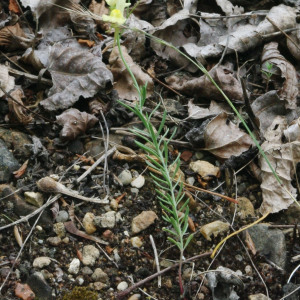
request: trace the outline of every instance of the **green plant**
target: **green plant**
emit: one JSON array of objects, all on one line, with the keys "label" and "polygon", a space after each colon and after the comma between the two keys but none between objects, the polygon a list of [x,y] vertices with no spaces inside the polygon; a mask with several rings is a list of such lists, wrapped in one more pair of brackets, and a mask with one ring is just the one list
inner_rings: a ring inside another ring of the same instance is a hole
[{"label": "green plant", "polygon": [[267,69],[263,69],[262,67],[261,71],[266,77],[266,91],[268,91],[269,83],[273,74],[274,74],[272,68],[273,70],[273,64],[268,61],[264,64],[264,67]]}]

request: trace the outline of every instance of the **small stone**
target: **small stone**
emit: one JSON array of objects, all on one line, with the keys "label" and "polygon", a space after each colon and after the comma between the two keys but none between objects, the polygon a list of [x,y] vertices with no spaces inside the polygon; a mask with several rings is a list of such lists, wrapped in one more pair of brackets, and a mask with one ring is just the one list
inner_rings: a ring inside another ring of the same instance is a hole
[{"label": "small stone", "polygon": [[58,237],[63,238],[64,238],[66,234],[66,230],[64,224],[65,223],[60,222],[59,223],[55,223],[53,226],[53,229],[55,233],[56,233]]},{"label": "small stone", "polygon": [[78,274],[80,267],[80,260],[78,258],[74,258],[71,262],[69,268],[68,267],[68,272],[71,274],[76,274],[74,275]]},{"label": "small stone", "polygon": [[102,235],[103,238],[107,240],[112,240],[114,238],[114,234],[110,229],[109,231],[108,229],[104,231]]},{"label": "small stone", "polygon": [[76,281],[79,283],[77,284],[81,286],[84,282],[84,278],[82,276],[78,276],[76,279]]},{"label": "small stone", "polygon": [[132,194],[138,195],[139,191],[139,189],[137,188],[131,188],[130,190]]},{"label": "small stone", "polygon": [[135,294],[131,296],[127,299],[130,300],[137,300],[141,299],[141,295],[139,294]]},{"label": "small stone", "polygon": [[66,238],[62,239],[62,242],[66,244],[68,244],[70,240],[69,237],[64,237]]},{"label": "small stone", "polygon": [[93,289],[98,291],[102,290],[107,287],[107,285],[101,282],[94,282],[92,285],[92,287]]},{"label": "small stone", "polygon": [[95,281],[99,281],[103,283],[106,283],[109,279],[108,275],[100,268],[96,268],[93,274],[92,275],[92,279]]},{"label": "small stone", "polygon": [[43,299],[48,300],[53,299],[52,294],[52,289],[45,280],[41,272],[36,272],[34,273],[28,277],[27,282],[31,289],[32,289],[36,296],[36,299]]},{"label": "small stone", "polygon": [[135,188],[139,189],[144,186],[145,182],[145,180],[144,176],[140,175],[132,181],[131,184],[132,187]]},{"label": "small stone", "polygon": [[93,266],[98,258],[99,258],[100,254],[100,252],[95,246],[91,245],[86,245],[88,246],[84,246],[83,249],[82,256],[83,254],[82,262],[84,265]]},{"label": "small stone", "polygon": [[89,275],[93,274],[93,273],[92,269],[86,266],[84,267],[83,267],[81,271],[83,275]]},{"label": "small stone", "polygon": [[94,221],[95,225],[101,228],[112,228],[115,226],[116,220],[116,212],[114,211],[110,211],[100,216],[95,217]]},{"label": "small stone", "polygon": [[[175,179],[176,181],[180,179],[180,181],[184,182],[185,180],[185,176],[181,169],[179,167],[174,177],[174,181]],[[169,168],[169,172],[171,176],[173,176],[175,171],[177,167],[177,166],[178,165],[174,164]]]},{"label": "small stone", "polygon": [[162,259],[160,262],[160,266],[165,267],[163,268],[167,268],[172,266],[175,264],[173,262],[165,259]]},{"label": "small stone", "polygon": [[41,193],[37,192],[25,192],[24,194],[26,202],[31,204],[37,207],[41,207],[44,203],[43,195]]},{"label": "small stone", "polygon": [[118,178],[120,182],[124,185],[129,185],[131,183],[132,179],[132,175],[130,171],[128,170],[124,170],[119,174]]},{"label": "small stone", "polygon": [[208,181],[212,179],[212,176],[217,177],[221,176],[220,175],[220,171],[219,168],[206,161],[200,160],[196,160],[198,161],[192,162],[189,164],[189,168],[193,170],[194,172],[199,174],[203,180],[204,180]]},{"label": "small stone", "polygon": [[59,246],[57,245],[61,244],[62,241],[60,237],[56,236],[57,237],[50,237],[46,240],[48,241],[50,245],[55,246]]},{"label": "small stone", "polygon": [[117,199],[112,199],[110,202],[110,206],[113,210],[117,210],[119,206],[119,201],[115,200]]},{"label": "small stone", "polygon": [[130,239],[132,246],[136,248],[140,248],[143,244],[142,240],[138,237],[134,237]]},{"label": "small stone", "polygon": [[245,272],[247,276],[252,276],[253,274],[252,267],[249,265],[248,264],[245,268]]},{"label": "small stone", "polygon": [[268,300],[269,298],[263,294],[259,293],[260,294],[249,295],[248,298],[250,300]]},{"label": "small stone", "polygon": [[37,231],[42,232],[43,231],[43,227],[39,225],[37,225],[36,228]]},{"label": "small stone", "polygon": [[24,300],[33,300],[35,297],[35,295],[31,289],[28,284],[25,284],[17,283],[15,290],[15,295],[20,298]]},{"label": "small stone", "polygon": [[219,234],[223,232],[225,232],[229,230],[230,225],[231,224],[220,221],[214,221],[214,222],[207,224],[201,227],[200,231],[205,238],[209,241],[211,241],[211,235],[214,235],[215,237]]},{"label": "small stone", "polygon": [[68,212],[64,210],[60,210],[57,215],[55,219],[57,223],[58,222],[59,223],[60,222],[64,223],[65,222],[69,219],[69,216]]},{"label": "small stone", "polygon": [[196,159],[200,160],[204,158],[205,154],[202,152],[196,152],[195,155]]},{"label": "small stone", "polygon": [[[237,206],[237,216],[238,216],[242,219],[244,219],[249,216],[255,217],[254,207],[252,203],[248,198],[244,197],[240,197],[236,199],[239,201],[237,202],[239,202]],[[231,211],[233,212],[235,209],[235,204],[231,203],[230,206]]]},{"label": "small stone", "polygon": [[189,177],[186,179],[186,183],[190,185],[193,185],[195,182],[195,178],[193,177]]},{"label": "small stone", "polygon": [[155,212],[151,211],[143,211],[142,213],[135,217],[132,221],[132,222],[131,226],[133,234],[136,234],[147,228],[154,223],[155,219],[158,219],[158,217]]},{"label": "small stone", "polygon": [[128,288],[128,283],[125,281],[123,281],[119,283],[117,287],[117,290],[122,291],[123,291]]},{"label": "small stone", "polygon": [[34,259],[33,263],[33,267],[38,268],[42,268],[46,266],[50,265],[51,261],[52,260],[48,257],[38,257]]},{"label": "small stone", "polygon": [[84,217],[82,222],[83,224],[83,226],[87,234],[92,234],[97,230],[94,224],[94,220],[95,216],[93,213],[89,212],[87,213],[86,213]]},{"label": "small stone", "polygon": [[171,289],[173,286],[171,279],[166,279],[164,282],[164,286],[165,286],[169,289]]}]

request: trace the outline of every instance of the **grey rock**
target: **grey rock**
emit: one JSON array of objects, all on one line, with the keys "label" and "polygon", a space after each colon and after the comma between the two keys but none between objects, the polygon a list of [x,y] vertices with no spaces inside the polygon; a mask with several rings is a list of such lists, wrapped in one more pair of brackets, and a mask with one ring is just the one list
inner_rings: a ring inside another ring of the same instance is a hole
[{"label": "grey rock", "polygon": [[52,294],[52,290],[51,288],[44,279],[44,278],[41,272],[36,272],[30,276],[29,277],[27,281],[27,283],[36,295],[36,299],[43,300],[51,300],[53,299]]},{"label": "grey rock", "polygon": [[51,259],[48,257],[38,257],[34,259],[33,263],[33,267],[38,268],[42,268],[49,265],[51,263]]},{"label": "grey rock", "polygon": [[84,265],[91,266],[93,266],[98,258],[99,258],[100,254],[100,251],[94,246],[92,245],[88,245],[83,247],[83,257],[82,261]]},{"label": "grey rock", "polygon": [[124,170],[119,174],[118,178],[123,185],[129,185],[131,183],[132,179],[132,175],[130,171],[128,170]]},{"label": "grey rock", "polygon": [[60,223],[60,222],[64,223],[65,222],[69,219],[69,216],[68,212],[64,210],[60,210],[57,215],[55,221],[56,219],[56,222]]},{"label": "grey rock", "polygon": [[56,233],[58,237],[63,238],[64,238],[66,234],[66,230],[64,224],[65,223],[60,222],[59,223],[55,223],[53,226],[53,229],[55,233]]},{"label": "grey rock", "polygon": [[[248,198],[244,197],[240,197],[237,199],[239,203],[237,206],[237,216],[238,216],[242,219],[244,219],[249,216],[255,217],[254,207],[252,203]],[[235,204],[231,203],[230,206],[231,211],[233,212],[235,209]]]},{"label": "grey rock", "polygon": [[44,203],[43,195],[41,193],[37,192],[26,192],[24,193],[25,199],[25,201],[37,207],[41,207]]},{"label": "grey rock", "polygon": [[290,282],[290,283],[285,284],[283,287],[284,296],[286,296],[291,293],[296,289],[298,288],[298,290],[291,295],[285,298],[287,300],[299,300],[300,298],[300,288],[299,290],[300,285],[299,284],[295,284]]},{"label": "grey rock", "polygon": [[237,276],[236,272],[233,271],[227,268],[222,267],[218,267],[217,270],[221,272],[212,272],[208,274],[207,273],[208,285],[212,292],[213,300],[237,300],[241,298],[237,295],[237,294],[234,289],[235,286],[242,287],[243,287],[243,283],[241,279]]},{"label": "grey rock", "polygon": [[50,245],[55,246],[59,246],[57,245],[61,244],[62,241],[60,237],[56,236],[57,237],[50,237],[46,240],[48,241]]},{"label": "grey rock", "polygon": [[284,269],[286,264],[286,245],[284,233],[278,229],[269,229],[267,224],[259,224],[249,228],[248,231],[255,245],[256,249],[260,254],[265,256],[268,259],[281,268]]},{"label": "grey rock", "polygon": [[106,283],[109,279],[108,275],[100,268],[96,268],[93,274],[92,273],[92,278],[94,281],[98,281],[104,283]]},{"label": "grey rock", "polygon": [[123,291],[128,288],[128,283],[125,281],[123,281],[119,283],[117,287],[118,292],[119,291]]},{"label": "grey rock", "polygon": [[100,216],[96,216],[94,219],[94,224],[99,227],[102,228],[114,228],[114,227],[116,223],[116,212],[114,211],[110,211]]},{"label": "grey rock", "polygon": [[74,258],[71,262],[69,266],[68,271],[71,274],[78,274],[80,267],[80,260],[78,258]]},{"label": "grey rock", "polygon": [[13,171],[16,171],[20,166],[20,165],[13,155],[8,149],[3,141],[3,140],[0,139],[0,182],[9,182],[11,176]]},{"label": "grey rock", "polygon": [[93,274],[93,273],[92,269],[87,266],[86,266],[81,269],[81,273],[84,275],[89,275]]}]

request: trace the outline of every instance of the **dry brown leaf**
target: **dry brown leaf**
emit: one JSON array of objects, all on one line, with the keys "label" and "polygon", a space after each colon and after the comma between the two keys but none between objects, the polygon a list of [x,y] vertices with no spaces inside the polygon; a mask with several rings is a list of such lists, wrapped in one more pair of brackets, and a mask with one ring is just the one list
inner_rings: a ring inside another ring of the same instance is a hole
[{"label": "dry brown leaf", "polygon": [[17,88],[11,92],[10,95],[15,99],[8,98],[9,116],[10,123],[11,122],[16,122],[25,125],[31,122],[32,121],[32,117],[28,114],[28,110],[25,109],[23,104],[22,99],[24,96],[23,90],[21,88]]},{"label": "dry brown leaf", "polygon": [[218,115],[219,114],[223,112],[230,113],[230,109],[229,109],[227,104],[225,103],[218,103],[212,100],[210,104],[209,108],[203,108],[196,105],[191,101],[189,101],[188,106],[188,118],[191,119],[202,119],[207,118]]},{"label": "dry brown leaf", "polygon": [[289,123],[298,116],[295,110],[288,111],[285,107],[285,103],[279,97],[276,91],[272,90],[262,95],[253,101],[251,105],[254,114],[259,120],[259,128],[262,135],[272,123],[275,117],[279,115],[285,116],[288,122]]},{"label": "dry brown leaf", "polygon": [[23,245],[23,239],[21,234],[20,233],[19,229],[17,225],[15,225],[14,228],[14,235],[17,242],[20,247],[24,246]]},{"label": "dry brown leaf", "polygon": [[238,156],[243,152],[247,150],[252,146],[254,146],[254,142],[252,140],[249,135],[244,132],[235,124],[228,120],[228,115],[223,112],[208,123],[205,129],[204,136],[205,148],[203,149],[210,152],[216,156],[222,159],[228,159],[231,155]]},{"label": "dry brown leaf", "polygon": [[289,36],[292,39],[287,39],[287,47],[289,48],[290,52],[299,63],[300,61],[300,24],[297,24],[297,31],[291,33]]},{"label": "dry brown leaf", "polygon": [[251,252],[253,255],[257,255],[255,254],[257,253],[255,245],[247,229],[245,232],[245,242],[247,246],[247,247]]},{"label": "dry brown leaf", "polygon": [[40,103],[45,109],[50,111],[69,108],[78,100],[80,96],[87,98],[93,97],[96,93],[112,84],[113,78],[111,72],[106,67],[101,58],[85,50],[74,47],[69,47],[56,44],[52,49],[49,60],[49,71],[51,74],[53,82],[53,86],[49,92],[49,97]]},{"label": "dry brown leaf", "polygon": [[[116,82],[114,86],[118,93],[120,98],[130,100],[136,100],[139,98],[131,77],[124,65],[120,57],[117,47],[114,47],[111,54],[109,58],[110,69],[114,76],[114,79]],[[133,62],[132,58],[128,55],[127,50],[124,46],[121,46],[124,58],[129,67],[136,78],[139,85],[140,86],[147,84],[147,96],[149,97],[153,92],[153,87],[154,87],[152,79],[148,74],[144,73],[138,65]]]},{"label": "dry brown leaf", "polygon": [[22,13],[18,4],[16,0],[9,0],[9,10],[12,12],[16,14],[20,14]]},{"label": "dry brown leaf", "polygon": [[64,140],[73,140],[79,135],[83,133],[88,129],[94,126],[98,121],[98,119],[94,116],[85,112],[81,112],[76,109],[72,108],[67,110],[60,115],[56,117],[56,121],[59,125],[63,126],[63,128],[60,134],[61,138]]},{"label": "dry brown leaf", "polygon": [[[298,84],[296,71],[293,65],[289,62],[282,56],[278,50],[278,42],[272,42],[265,45],[263,51],[261,60],[262,62],[262,70],[268,71],[265,65],[268,63],[272,65],[272,69],[275,69],[274,73],[271,78],[274,82],[275,86],[278,91],[278,95],[284,100],[286,109],[296,109],[297,105],[298,88],[297,85]],[[282,78],[285,79],[282,84]]]},{"label": "dry brown leaf", "polygon": [[94,242],[102,244],[107,245],[108,243],[104,241],[97,237],[90,235],[89,235],[82,231],[80,231],[72,221],[69,221],[64,223],[65,227],[68,232],[86,239],[94,241]]},{"label": "dry brown leaf", "polygon": [[[197,43],[199,39],[199,28],[196,24],[190,17],[190,13],[188,9],[184,8],[177,13],[168,18],[163,24],[156,28],[152,34],[156,37],[165,41],[171,44],[176,47],[180,47],[188,43]],[[175,50],[162,44],[158,42],[151,38],[151,46],[158,56],[161,56],[162,58],[170,60],[180,67],[184,66],[188,66],[188,71],[194,72],[198,69],[192,64],[184,57]]]},{"label": "dry brown leaf", "polygon": [[12,51],[21,48],[26,48],[30,46],[30,40],[25,38],[27,37],[26,36],[24,32],[21,28],[18,22],[15,25],[11,26],[7,26],[1,29],[0,32],[0,46],[9,51]]},{"label": "dry brown leaf", "polygon": [[[217,100],[224,100],[224,98],[219,91],[209,79],[204,75],[198,78],[188,78],[181,76],[173,75],[166,78],[166,82],[173,88],[187,95],[200,97]],[[213,69],[209,72],[211,76],[227,96],[232,100],[243,100],[243,93],[241,85],[239,81],[235,78],[234,73],[224,66],[220,66]]]},{"label": "dry brown leaf", "polygon": [[18,170],[13,172],[14,175],[16,179],[21,178],[19,177],[23,176],[26,171],[28,164],[29,160],[26,160]]},{"label": "dry brown leaf", "polygon": [[265,141],[261,146],[270,162],[270,163],[278,175],[282,182],[282,185],[279,184],[273,174],[268,165],[263,157],[259,157],[262,175],[262,181],[261,185],[263,200],[260,210],[261,214],[270,213],[275,213],[288,208],[293,202],[293,200],[285,190],[286,188],[296,199],[296,189],[292,186],[291,182],[294,175],[294,167],[300,160],[300,142],[296,141],[290,143],[282,144],[282,139],[283,131],[286,127],[286,122],[283,117],[277,116],[265,134]]}]

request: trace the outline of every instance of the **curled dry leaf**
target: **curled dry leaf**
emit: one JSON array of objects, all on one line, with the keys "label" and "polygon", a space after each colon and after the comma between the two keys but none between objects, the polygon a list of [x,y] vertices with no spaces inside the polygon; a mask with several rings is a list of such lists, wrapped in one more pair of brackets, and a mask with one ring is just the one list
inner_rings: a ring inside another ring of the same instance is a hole
[{"label": "curled dry leaf", "polygon": [[7,67],[3,65],[0,65],[0,87],[1,85],[0,93],[0,97],[1,97],[6,94],[2,91],[2,89],[6,92],[8,93],[9,92],[14,88],[15,84],[15,82],[14,77],[10,76]]},{"label": "curled dry leaf", "polygon": [[277,116],[265,134],[265,141],[261,146],[274,169],[282,182],[282,185],[279,184],[271,171],[264,158],[260,156],[259,160],[262,174],[262,181],[261,185],[263,201],[259,211],[263,214],[268,213],[275,213],[288,208],[294,201],[284,189],[288,190],[296,199],[296,189],[292,186],[291,182],[295,172],[294,166],[300,161],[300,141],[291,142],[284,144],[282,142],[283,131],[286,127],[286,122],[284,118],[280,116]]},{"label": "curled dry leaf", "polygon": [[[207,77],[208,76],[204,75],[198,78],[187,78],[183,76],[172,75],[166,78],[166,82],[173,88],[187,95],[200,97],[217,100],[224,100],[224,98],[219,91]],[[235,78],[234,73],[224,66],[220,66],[213,69],[209,72],[211,76],[228,97],[233,100],[243,100],[243,93],[241,85],[239,81]]]},{"label": "curled dry leaf", "polygon": [[[118,93],[121,98],[129,100],[138,100],[138,95],[130,75],[124,65],[119,54],[117,47],[114,47],[109,58],[109,63],[111,67],[111,70],[114,76],[114,79],[116,82],[114,86]],[[128,55],[127,50],[124,46],[121,46],[124,58],[129,67],[136,78],[140,87],[146,83],[147,83],[147,94],[149,98],[153,92],[153,87],[154,87],[152,79],[148,74],[144,73],[138,65],[133,62],[132,58]]]},{"label": "curled dry leaf", "polygon": [[60,134],[61,138],[64,140],[73,140],[79,135],[83,133],[88,129],[94,126],[98,121],[98,119],[94,116],[85,112],[81,112],[76,109],[72,108],[67,110],[60,115],[56,117],[56,121],[59,125],[63,126],[63,128]]},{"label": "curled dry leaf", "polygon": [[49,92],[49,97],[40,103],[45,109],[50,111],[69,108],[82,96],[85,98],[89,98],[93,96],[101,90],[105,89],[108,85],[112,84],[113,78],[111,73],[99,57],[85,50],[74,47],[69,47],[56,44],[52,49],[49,60],[49,71],[51,74],[53,82],[53,86]]},{"label": "curled dry leaf", "polygon": [[287,39],[287,47],[289,48],[290,52],[299,63],[300,61],[300,24],[297,24],[297,31],[291,33],[289,36],[292,39]]},{"label": "curled dry leaf", "polygon": [[26,160],[18,170],[13,172],[14,175],[16,179],[17,179],[23,176],[26,171],[28,164],[29,160]]},{"label": "curled dry leaf", "polygon": [[30,46],[30,44],[31,40],[27,38],[25,34],[18,23],[14,24],[16,25],[11,26],[7,26],[1,29],[0,32],[0,46],[9,51],[12,51],[21,48],[25,48],[25,49]]},{"label": "curled dry leaf", "polygon": [[275,117],[279,115],[285,116],[288,122],[289,123],[297,117],[297,114],[295,110],[288,110],[286,109],[284,101],[280,100],[279,95],[278,97],[277,91],[273,90],[262,95],[255,100],[251,105],[254,115],[258,118],[259,122],[259,128],[262,135],[264,135],[264,133],[267,129],[272,123]]},{"label": "curled dry leaf", "polygon": [[[293,65],[289,62],[282,56],[278,50],[278,43],[272,42],[265,45],[263,50],[262,57],[262,69],[264,70],[267,63],[272,65],[272,67],[277,69],[279,74],[275,71],[271,78],[274,82],[275,86],[278,90],[278,95],[284,100],[286,109],[296,109],[297,105],[298,88],[297,85],[298,84],[296,71]],[[282,83],[281,78],[285,81]]]},{"label": "curled dry leaf", "polygon": [[249,135],[244,132],[235,124],[228,120],[228,115],[223,112],[209,122],[206,127],[204,133],[205,150],[209,151],[216,156],[222,159],[228,159],[231,155],[238,156],[243,152],[247,150],[252,146],[254,146],[254,142],[252,140]]},{"label": "curled dry leaf", "polygon": [[10,93],[11,97],[15,100],[12,100],[12,98],[8,98],[9,116],[10,123],[11,122],[16,122],[25,125],[31,122],[32,121],[32,117],[28,114],[28,110],[25,109],[21,98],[25,96],[22,89],[21,88],[17,88]]}]

